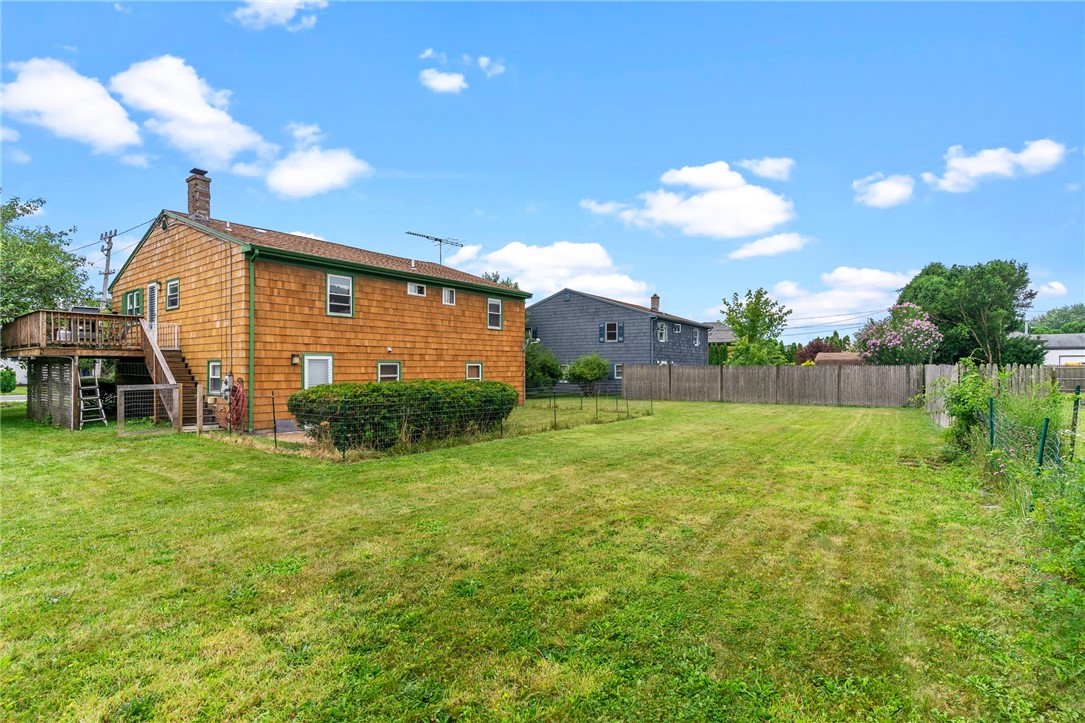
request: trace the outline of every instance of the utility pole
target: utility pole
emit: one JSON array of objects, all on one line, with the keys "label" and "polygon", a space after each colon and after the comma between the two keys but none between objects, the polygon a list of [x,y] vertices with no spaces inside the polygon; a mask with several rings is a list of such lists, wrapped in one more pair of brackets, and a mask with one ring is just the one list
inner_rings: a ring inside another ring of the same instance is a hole
[{"label": "utility pole", "polygon": [[104,277],[100,302],[100,309],[104,312],[107,308],[107,299],[109,280],[111,273],[110,262],[111,264],[111,253],[113,246],[113,240],[117,233],[116,229],[101,234],[100,239],[104,244],[101,249],[105,256],[105,266],[104,271],[98,272]]}]

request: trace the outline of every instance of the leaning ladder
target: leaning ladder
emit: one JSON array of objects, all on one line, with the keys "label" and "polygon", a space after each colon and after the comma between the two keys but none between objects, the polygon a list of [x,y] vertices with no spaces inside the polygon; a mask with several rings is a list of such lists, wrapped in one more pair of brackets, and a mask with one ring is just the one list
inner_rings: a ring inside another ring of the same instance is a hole
[{"label": "leaning ladder", "polygon": [[100,422],[108,426],[102,403],[99,385],[97,376],[80,376],[79,382],[80,406],[80,430],[88,423]]}]

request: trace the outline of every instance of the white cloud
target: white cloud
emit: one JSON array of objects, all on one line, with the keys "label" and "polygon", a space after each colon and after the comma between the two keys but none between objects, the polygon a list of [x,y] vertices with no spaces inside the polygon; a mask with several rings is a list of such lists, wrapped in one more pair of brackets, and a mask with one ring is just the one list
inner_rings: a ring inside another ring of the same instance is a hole
[{"label": "white cloud", "polygon": [[267,176],[267,185],[278,194],[292,198],[306,197],[348,186],[355,179],[372,173],[372,167],[346,149],[323,150],[317,147],[294,151],[273,165]]},{"label": "white cloud", "polygon": [[292,235],[299,236],[316,240],[325,241],[328,240],[321,236],[314,234],[306,232],[300,231],[291,231],[290,234]]},{"label": "white cloud", "polygon": [[501,61],[494,61],[490,58],[486,56],[480,56],[478,59],[478,64],[480,68],[487,77],[491,78],[504,73],[506,69],[504,65]]},{"label": "white cloud", "polygon": [[423,60],[430,59],[436,60],[438,62],[442,65],[447,64],[447,55],[443,52],[437,52],[432,48],[428,48],[418,55],[418,58]]},{"label": "white cloud", "polygon": [[147,155],[143,154],[126,154],[120,158],[122,163],[135,167],[145,168],[149,168],[149,159]]},{"label": "white cloud", "polygon": [[114,10],[120,13],[125,14],[129,14],[132,12],[130,8],[126,6],[119,2],[115,2],[113,5]]},{"label": "white cloud", "polygon": [[1065,188],[1069,192],[1076,192],[1080,191],[1083,187],[1081,183],[1068,183]]},{"label": "white cloud", "polygon": [[922,173],[922,179],[936,189],[954,193],[960,193],[973,190],[981,179],[990,177],[1013,178],[1021,173],[1032,175],[1048,171],[1062,162],[1066,152],[1066,146],[1049,139],[1028,141],[1020,152],[1013,152],[1006,148],[985,149],[971,156],[965,154],[963,146],[957,145],[949,148],[945,155],[946,167],[942,177],[929,173]]},{"label": "white cloud", "polygon": [[582,199],[579,204],[581,208],[588,210],[594,214],[605,215],[612,215],[627,207],[626,204],[613,201],[604,203],[600,203],[590,199]]},{"label": "white cloud", "polygon": [[306,30],[314,27],[317,20],[316,11],[326,8],[328,4],[327,0],[246,0],[245,4],[238,8],[232,15],[245,27],[254,30],[262,30],[268,27],[281,26],[290,31]]},{"label": "white cloud", "polygon": [[566,287],[634,303],[647,303],[649,293],[648,284],[621,273],[603,246],[597,243],[579,243],[561,241],[545,246],[513,242],[491,253],[481,254],[481,247],[476,245],[464,247],[445,261],[450,265],[476,274],[488,271],[497,271],[514,279],[525,290],[541,298]]},{"label": "white cloud", "polygon": [[227,166],[234,157],[243,152],[252,151],[266,158],[278,150],[253,129],[234,120],[227,111],[230,95],[229,90],[214,90],[184,59],[168,55],[158,57],[137,63],[111,79],[110,88],[119,95],[124,103],[152,115],[145,123],[146,128],[163,137],[172,145],[190,154],[200,163],[214,169]]},{"label": "white cloud", "polygon": [[31,162],[31,156],[23,150],[15,148],[17,149],[10,149],[6,155],[9,160],[15,163],[24,164]]},{"label": "white cloud", "polygon": [[879,172],[853,182],[852,187],[856,193],[854,201],[875,208],[887,208],[907,202],[913,196],[914,179],[907,175],[894,175],[887,177]]},{"label": "white cloud", "polygon": [[793,281],[782,281],[773,286],[773,296],[794,311],[790,324],[794,326],[820,327],[811,333],[811,337],[830,332],[833,325],[857,327],[869,316],[877,317],[881,311],[895,303],[899,289],[908,283],[919,271],[894,272],[868,268],[859,268],[842,266],[821,275],[820,280],[826,289],[812,292]]},{"label": "white cloud", "polygon": [[8,67],[18,74],[15,80],[2,86],[2,103],[5,114],[18,120],[45,128],[60,137],[74,140],[87,144],[97,153],[116,153],[128,147],[142,144],[138,126],[130,120],[125,110],[97,79],[83,76],[61,61],[50,58],[35,58],[25,62],[10,63]]},{"label": "white cloud", "polygon": [[19,140],[20,136],[19,132],[17,130],[4,126],[0,126],[0,142],[15,142]]},{"label": "white cloud", "polygon": [[457,73],[443,72],[435,68],[429,68],[421,71],[419,75],[420,82],[426,87],[435,92],[442,93],[458,93],[467,88],[468,86],[463,74]]},{"label": "white cloud", "polygon": [[770,157],[759,159],[750,159],[739,161],[736,165],[747,169],[759,176],[784,181],[788,180],[795,163],[794,159],[783,157],[778,158]]},{"label": "white cloud", "polygon": [[738,173],[730,169],[726,162],[719,161],[710,164],[669,170],[661,176],[661,182],[670,185],[684,185],[701,192],[691,194],[660,189],[642,194],[643,208],[626,208],[615,202],[598,203],[589,199],[582,200],[580,205],[596,213],[614,213],[625,223],[642,228],[669,226],[679,229],[684,235],[720,238],[737,238],[766,232],[794,218],[793,203],[765,188],[750,184]]},{"label": "white cloud", "polygon": [[292,123],[286,126],[293,136],[298,147],[303,148],[307,148],[317,144],[323,137],[320,127],[316,124]]},{"label": "white cloud", "polygon": [[1053,281],[1034,287],[1037,292],[1038,297],[1048,297],[1063,296],[1068,293],[1067,287],[1062,283],[1058,281]]},{"label": "white cloud", "polygon": [[782,233],[756,240],[745,244],[728,255],[730,259],[742,259],[760,256],[773,256],[789,252],[800,250],[811,241],[810,237],[805,237],[797,233]]}]

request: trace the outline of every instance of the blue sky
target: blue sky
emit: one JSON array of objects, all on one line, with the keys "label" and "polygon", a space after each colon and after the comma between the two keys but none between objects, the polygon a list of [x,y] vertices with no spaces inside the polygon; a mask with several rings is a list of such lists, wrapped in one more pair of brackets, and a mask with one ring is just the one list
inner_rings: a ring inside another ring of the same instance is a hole
[{"label": "blue sky", "polygon": [[[641,303],[658,292],[665,312],[701,319],[717,319],[721,298],[762,286],[794,310],[788,341],[838,329],[845,334],[893,302],[896,290],[928,262],[969,264],[1003,257],[1028,262],[1041,311],[1084,299],[1085,6],[1081,4],[658,4],[66,3],[2,3],[3,181],[4,196],[43,197],[48,203],[38,222],[77,228],[76,243],[100,271],[99,233],[147,222],[162,208],[184,210],[186,172],[195,165],[211,172],[212,216],[419,259],[437,260],[437,249],[405,230],[455,238],[466,243],[448,262],[473,272],[500,270],[540,299],[565,286]],[[117,239],[116,268],[140,236],[140,228]]]}]

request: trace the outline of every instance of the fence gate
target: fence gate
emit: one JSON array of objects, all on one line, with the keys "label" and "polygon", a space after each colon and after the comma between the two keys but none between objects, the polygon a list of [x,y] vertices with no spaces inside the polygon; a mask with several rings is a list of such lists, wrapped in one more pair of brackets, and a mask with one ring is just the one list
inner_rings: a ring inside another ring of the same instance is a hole
[{"label": "fence gate", "polygon": [[117,433],[122,436],[177,432],[181,431],[182,419],[180,384],[148,384],[117,386]]}]

